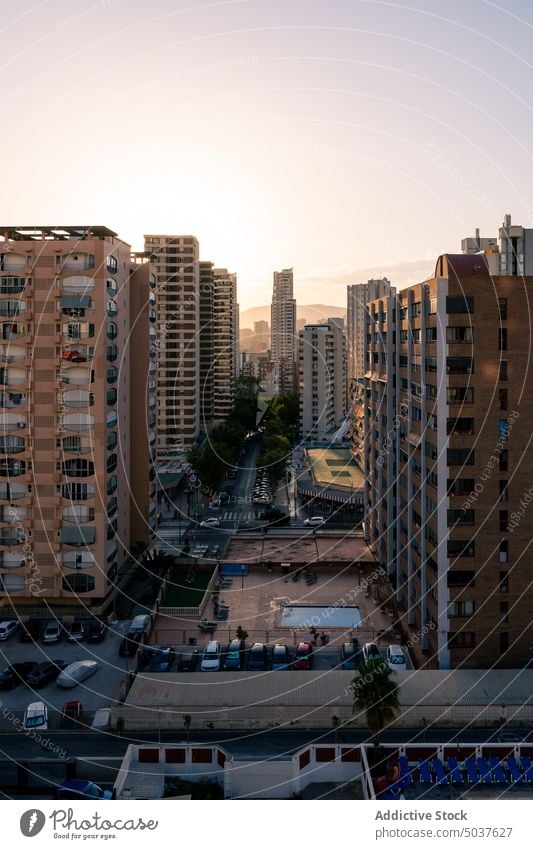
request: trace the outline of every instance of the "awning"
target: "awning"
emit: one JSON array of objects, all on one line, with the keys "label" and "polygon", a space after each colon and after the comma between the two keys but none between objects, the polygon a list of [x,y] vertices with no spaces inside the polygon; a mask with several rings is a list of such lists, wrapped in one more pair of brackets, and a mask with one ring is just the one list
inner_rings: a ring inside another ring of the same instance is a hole
[{"label": "awning", "polygon": [[91,308],[91,298],[87,295],[62,295],[60,299],[60,307],[63,309],[69,309],[80,308],[87,309]]},{"label": "awning", "polygon": [[94,543],[95,539],[95,527],[91,526],[75,526],[73,527],[63,527],[61,531],[61,541],[66,544],[71,545],[88,545]]}]

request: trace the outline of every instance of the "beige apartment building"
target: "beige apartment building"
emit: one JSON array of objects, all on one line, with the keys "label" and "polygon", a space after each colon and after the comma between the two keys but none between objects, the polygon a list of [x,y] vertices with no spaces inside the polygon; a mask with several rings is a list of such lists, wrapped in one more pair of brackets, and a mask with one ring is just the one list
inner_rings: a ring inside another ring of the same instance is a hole
[{"label": "beige apartment building", "polygon": [[329,318],[325,323],[306,325],[299,335],[300,434],[304,440],[323,440],[330,436],[343,422],[347,409],[346,342],[344,331],[344,322],[342,318]]},{"label": "beige apartment building", "polygon": [[271,354],[274,371],[275,389],[277,393],[291,392],[296,389],[298,372],[296,362],[298,339],[296,328],[296,302],[293,295],[293,268],[273,273],[273,295],[271,305]]},{"label": "beige apartment building", "polygon": [[200,325],[200,269],[198,240],[193,236],[151,234],[145,236],[145,250],[152,258],[157,276],[157,324],[158,346],[157,405],[158,430],[157,435],[157,458],[167,458],[180,453],[195,443],[201,428],[200,401],[200,365],[201,357],[199,333]]},{"label": "beige apartment building", "polygon": [[155,420],[149,416],[155,405],[155,346],[151,354],[148,340],[155,315],[149,298],[155,298],[155,277],[148,263],[132,262],[130,247],[106,227],[22,227],[0,226],[0,383],[0,598],[8,599],[22,613],[89,607],[99,611],[113,594],[115,577],[133,542],[145,542],[155,526],[156,492],[149,447],[155,443]]},{"label": "beige apartment building", "polygon": [[239,309],[237,301],[237,276],[224,268],[213,268],[213,307],[212,332],[213,354],[212,360],[213,382],[213,421],[218,422],[223,421],[231,411],[235,394],[235,382],[239,374],[238,349],[238,315]]},{"label": "beige apartment building", "polygon": [[407,635],[421,645],[430,663],[441,667],[516,667],[531,660],[533,640],[530,550],[533,528],[531,497],[533,390],[530,342],[530,308],[533,296],[533,277],[500,273],[501,256],[491,245],[486,253],[440,256],[432,279],[403,290],[396,296],[381,297],[368,305],[366,334],[367,358],[365,410],[366,531],[368,542],[379,562],[387,568]]}]

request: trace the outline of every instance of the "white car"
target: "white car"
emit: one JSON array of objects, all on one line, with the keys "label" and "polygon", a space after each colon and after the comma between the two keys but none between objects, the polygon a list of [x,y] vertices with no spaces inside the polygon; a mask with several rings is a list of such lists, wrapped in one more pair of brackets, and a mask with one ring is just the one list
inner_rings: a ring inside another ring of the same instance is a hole
[{"label": "white car", "polygon": [[219,519],[214,517],[210,517],[200,523],[200,527],[210,528],[213,527],[219,527],[220,525],[220,521]]},{"label": "white car", "polygon": [[304,525],[307,526],[318,527],[325,524],[325,519],[320,516],[314,516],[304,520]]},{"label": "white car", "polygon": [[91,730],[98,731],[102,732],[108,730],[110,725],[110,716],[111,712],[109,708],[101,708],[96,710],[93,720],[90,726]]},{"label": "white car", "polygon": [[394,671],[404,671],[407,669],[405,657],[400,646],[396,644],[390,644],[387,649],[386,659],[390,669]]},{"label": "white car", "polygon": [[200,667],[200,671],[219,671],[221,664],[221,649],[220,642],[213,640],[208,642],[205,648]]},{"label": "white car", "polygon": [[34,702],[29,704],[25,711],[24,716],[23,725],[25,730],[37,730],[39,731],[48,729],[48,715],[46,705],[42,702]]},{"label": "white car", "polygon": [[76,686],[80,683],[88,678],[96,672],[98,668],[98,662],[91,660],[74,661],[62,671],[56,680],[56,683],[63,688],[71,688]]},{"label": "white car", "polygon": [[0,640],[7,640],[17,632],[20,624],[18,620],[11,620],[0,623]]}]

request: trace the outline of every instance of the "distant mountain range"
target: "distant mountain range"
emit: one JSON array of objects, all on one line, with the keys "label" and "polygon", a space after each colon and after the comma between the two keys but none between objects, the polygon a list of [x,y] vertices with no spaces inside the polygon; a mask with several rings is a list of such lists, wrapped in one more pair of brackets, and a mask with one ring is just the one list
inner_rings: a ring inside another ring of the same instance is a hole
[{"label": "distant mountain range", "polygon": [[[322,304],[314,304],[304,305],[297,303],[297,319],[305,319],[310,323],[316,322],[331,317],[346,317],[346,307],[333,306]],[[266,306],[260,306],[241,311],[240,316],[240,328],[249,328],[253,329],[254,322],[264,320],[270,322],[271,317],[270,310],[270,305]]]}]

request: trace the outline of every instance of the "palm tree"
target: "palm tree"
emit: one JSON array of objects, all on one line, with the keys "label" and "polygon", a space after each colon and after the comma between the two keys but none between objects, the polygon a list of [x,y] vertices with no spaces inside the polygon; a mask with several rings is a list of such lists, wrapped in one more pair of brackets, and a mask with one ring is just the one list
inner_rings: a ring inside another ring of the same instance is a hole
[{"label": "palm tree", "polygon": [[353,713],[365,713],[367,725],[372,735],[376,737],[375,743],[378,745],[377,735],[394,720],[396,714],[399,710],[399,686],[390,678],[393,673],[384,660],[372,659],[361,665],[349,688],[353,697]]}]

